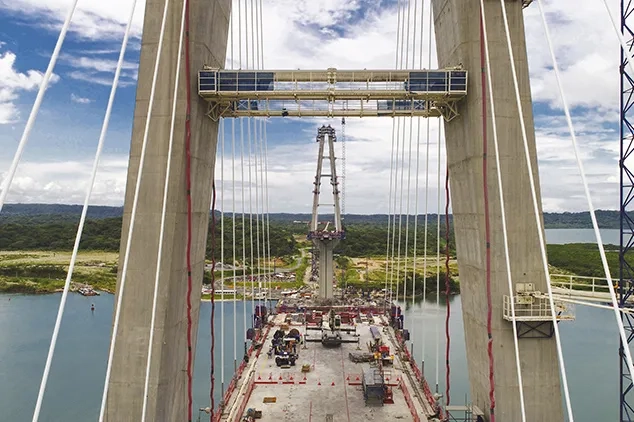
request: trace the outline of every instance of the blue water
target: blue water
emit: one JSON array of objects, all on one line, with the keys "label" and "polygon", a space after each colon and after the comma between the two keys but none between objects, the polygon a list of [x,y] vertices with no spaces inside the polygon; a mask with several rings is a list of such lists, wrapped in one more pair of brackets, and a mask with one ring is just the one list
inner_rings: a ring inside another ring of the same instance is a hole
[{"label": "blue water", "polygon": [[[97,420],[99,412],[109,346],[114,296],[87,297],[71,294],[68,299],[41,413],[40,422],[75,421],[79,422]],[[61,294],[35,296],[15,295],[0,295],[0,421],[24,421],[31,420],[37,396]],[[198,340],[194,370],[194,408],[207,407],[210,403],[210,324],[211,306],[209,302],[202,302],[201,307]],[[233,302],[224,302],[225,312],[224,324],[225,330],[224,378],[228,384],[234,371],[233,322]],[[222,374],[221,365],[223,358],[220,346],[221,303],[216,303],[217,318],[215,323],[217,348],[215,358],[218,365],[216,369],[216,404],[220,397]],[[243,355],[243,302],[236,302],[236,323],[239,331],[237,353],[238,365]],[[90,311],[91,302],[95,304],[95,313]],[[250,313],[251,303],[247,302],[247,307]]]},{"label": "blue water", "polygon": [[[595,234],[593,229],[545,229],[546,241],[549,244],[585,243],[595,243],[597,242]],[[602,229],[600,232],[603,244],[607,244],[620,245],[619,229]]]},{"label": "blue water", "polygon": [[[95,421],[98,415],[105,371],[113,303],[113,297],[109,295],[87,298],[77,295],[70,295],[43,405],[41,421]],[[3,421],[25,421],[31,419],[60,296],[56,294],[43,296],[0,295],[0,407]],[[616,420],[618,412],[618,363],[617,356],[618,338],[612,312],[578,306],[576,322],[560,324],[571,395],[577,421]],[[419,327],[426,327],[425,354],[425,373],[433,390],[436,380],[436,327],[440,328],[439,345],[440,358],[439,383],[440,391],[444,391],[444,307],[438,313],[434,303],[428,303],[424,313],[420,302],[406,309],[407,328],[413,331],[415,359],[421,362],[422,334]],[[468,394],[465,351],[460,300],[456,297],[452,301],[452,317],[450,321],[451,343],[451,394],[454,405],[463,402]],[[194,378],[194,409],[209,405],[210,336],[209,331],[210,303],[202,303]],[[225,378],[227,385],[233,372],[233,303],[225,302]],[[237,302],[237,327],[242,327],[242,302]],[[217,400],[219,396],[221,373],[217,367]],[[239,335],[237,354],[239,360],[243,349]],[[219,346],[215,357],[220,367],[222,357]],[[97,309],[92,314],[90,310],[90,303],[95,303]],[[216,328],[220,328],[218,317]]]},{"label": "blue water", "polygon": [[[40,418],[42,422],[78,421],[95,421],[98,417],[107,359],[112,318],[113,296],[85,297],[73,294],[69,297]],[[57,311],[60,294],[39,296],[0,295],[0,421],[24,421],[31,420]],[[605,310],[576,306],[577,321],[560,324],[564,353],[576,422],[588,422],[614,420],[618,419],[618,338],[613,312]],[[421,327],[425,327],[425,374],[433,390],[436,382],[436,327],[439,331],[440,367],[438,373],[440,391],[444,391],[444,306],[438,309],[430,302],[423,308],[421,302],[408,306],[405,312],[407,326],[413,333],[415,359],[421,361],[423,344]],[[225,301],[225,348],[220,347],[221,304],[217,302],[216,335],[216,402],[220,396],[222,374],[221,365],[224,350],[224,372],[225,386],[230,382],[234,366],[234,348],[238,361],[242,355],[243,302],[236,302],[237,347],[233,346],[233,325],[234,303]],[[460,404],[468,395],[468,382],[460,298],[452,299],[452,317],[450,321],[451,343],[451,395],[453,404]],[[194,377],[194,409],[209,406],[210,376],[210,302],[202,302],[201,307]],[[548,243],[593,242],[593,231],[547,231]],[[614,243],[607,234],[604,238],[605,243]],[[94,313],[89,310],[92,302],[97,307]],[[251,315],[250,303],[246,303],[246,312]]]}]

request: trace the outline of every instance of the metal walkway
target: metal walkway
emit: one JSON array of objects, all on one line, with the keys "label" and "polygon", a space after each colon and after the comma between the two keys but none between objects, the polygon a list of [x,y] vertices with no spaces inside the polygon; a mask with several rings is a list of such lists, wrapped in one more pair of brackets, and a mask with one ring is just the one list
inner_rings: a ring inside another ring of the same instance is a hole
[{"label": "metal walkway", "polygon": [[224,117],[245,117],[249,116],[270,117],[276,116],[280,117],[368,117],[375,116],[396,117],[400,116],[443,117],[448,121],[458,115],[456,103],[467,95],[467,71],[458,66],[450,69],[432,70],[340,70],[332,68],[325,70],[283,70],[271,71],[206,69],[199,72],[198,87],[200,96],[209,102],[208,116],[215,120]]}]

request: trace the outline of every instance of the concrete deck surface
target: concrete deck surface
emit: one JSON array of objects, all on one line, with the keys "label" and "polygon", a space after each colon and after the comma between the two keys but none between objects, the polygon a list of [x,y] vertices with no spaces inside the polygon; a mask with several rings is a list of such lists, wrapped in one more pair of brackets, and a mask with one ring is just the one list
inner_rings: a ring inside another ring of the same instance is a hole
[{"label": "concrete deck surface", "polygon": [[[321,421],[344,422],[379,421],[410,421],[417,420],[424,422],[428,420],[424,415],[431,411],[431,406],[425,400],[419,386],[411,383],[415,378],[408,363],[402,362],[395,356],[394,365],[385,367],[386,382],[392,385],[394,403],[381,406],[365,406],[361,383],[363,370],[370,367],[370,363],[354,363],[349,358],[349,352],[367,351],[367,344],[371,339],[370,324],[366,322],[356,325],[360,343],[345,343],[336,348],[325,348],[320,342],[307,342],[299,348],[299,358],[296,365],[288,369],[283,369],[276,366],[274,357],[267,356],[273,334],[284,321],[286,314],[278,314],[274,320],[274,325],[267,334],[261,354],[250,362],[237,384],[236,390],[228,401],[222,421],[240,421],[239,409],[253,408],[262,411],[262,422],[277,421]],[[390,328],[381,326],[387,322],[384,316],[374,317],[374,323],[381,328],[384,343],[388,344],[392,353],[396,348]],[[419,419],[414,418],[406,402],[405,394],[409,395]],[[311,370],[307,373],[301,373],[302,364],[310,364]],[[318,338],[320,331],[309,330],[309,337]],[[275,397],[275,403],[263,403],[265,397]],[[304,325],[292,325],[304,335]],[[342,333],[344,339],[353,337]],[[399,385],[404,384],[406,394]]]}]

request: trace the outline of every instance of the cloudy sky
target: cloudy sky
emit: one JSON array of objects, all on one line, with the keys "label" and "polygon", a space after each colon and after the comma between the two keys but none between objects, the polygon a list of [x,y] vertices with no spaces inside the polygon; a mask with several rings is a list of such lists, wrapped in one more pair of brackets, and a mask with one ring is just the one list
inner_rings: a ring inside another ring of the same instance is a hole
[{"label": "cloudy sky", "polygon": [[[53,203],[82,203],[125,25],[131,6],[131,0],[80,0],[52,80],[8,198],[8,202]],[[602,2],[585,0],[580,8],[577,0],[549,0],[544,3],[569,99],[596,208],[618,209],[619,95],[619,43]],[[394,68],[396,55],[397,0],[264,0],[264,54],[267,68]],[[0,177],[5,177],[71,0],[0,0]],[[525,13],[544,211],[578,211],[587,209],[537,7],[534,3]],[[340,127],[338,118],[331,121],[272,121],[268,123],[269,189],[271,212],[309,212],[316,154],[315,128],[325,122]],[[347,175],[346,210],[353,213],[386,213],[389,188],[392,121],[388,119],[348,119],[346,127]],[[144,2],[139,1],[134,26],[92,203],[103,205],[121,205],[124,193],[142,27]],[[430,120],[429,212],[436,212],[438,121]],[[418,179],[423,187],[427,122],[423,121],[421,129],[421,171]],[[427,62],[427,27],[424,28],[424,67]],[[230,162],[226,162],[226,185],[230,185]],[[613,15],[618,13],[618,1],[610,0]],[[425,15],[429,10],[429,0],[425,0]],[[412,176],[412,205],[414,180]]]}]

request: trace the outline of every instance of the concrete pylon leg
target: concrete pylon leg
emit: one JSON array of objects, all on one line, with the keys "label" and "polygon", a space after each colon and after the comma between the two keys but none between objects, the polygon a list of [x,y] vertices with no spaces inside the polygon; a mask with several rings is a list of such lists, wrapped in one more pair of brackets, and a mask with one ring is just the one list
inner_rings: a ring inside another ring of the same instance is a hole
[{"label": "concrete pylon leg", "polygon": [[314,242],[319,247],[319,298],[332,299],[334,294],[333,284],[334,270],[333,251],[338,241],[334,240],[318,240]]},{"label": "concrete pylon leg", "polygon": [[[190,32],[191,86],[186,85],[184,49],[180,75],[177,113],[164,242],[150,381],[147,421],[181,421],[187,419],[187,273],[186,260],[187,226],[185,128],[187,88],[192,91],[191,128],[191,165],[193,214],[192,231],[192,330],[194,351],[198,323],[201,289],[215,159],[218,125],[205,115],[208,106],[197,95],[197,73],[205,64],[224,68],[231,4],[231,0],[190,0]],[[145,160],[121,314],[113,363],[106,414],[108,422],[141,421],[142,407],[162,203],[183,0],[171,0],[169,8],[150,128],[148,147]],[[165,1],[147,0],[146,7],[124,212],[119,267],[119,283],[127,239],[144,130]]]},{"label": "concrete pylon leg", "polygon": [[[433,0],[439,67],[461,64],[471,72],[467,98],[459,104],[459,117],[445,125],[453,211],[471,394],[473,402],[488,414],[490,408],[486,320],[486,246],[483,192],[482,150],[483,132],[480,36],[480,0]],[[485,4],[496,108],[505,204],[509,235],[511,267],[514,284],[527,282],[534,283],[537,291],[546,292],[546,280],[541,257],[517,105],[499,0],[485,0]],[[503,295],[509,295],[503,240],[500,203],[492,138],[490,108],[487,103],[489,139],[488,168],[488,183],[491,232],[494,365],[497,420],[520,421],[520,401],[511,323],[503,319]],[[527,421],[563,421],[559,370],[555,339],[520,339],[520,351]],[[506,4],[521,90],[524,115],[529,139],[533,169],[539,195],[539,185],[525,36],[521,0],[506,1]]]}]

